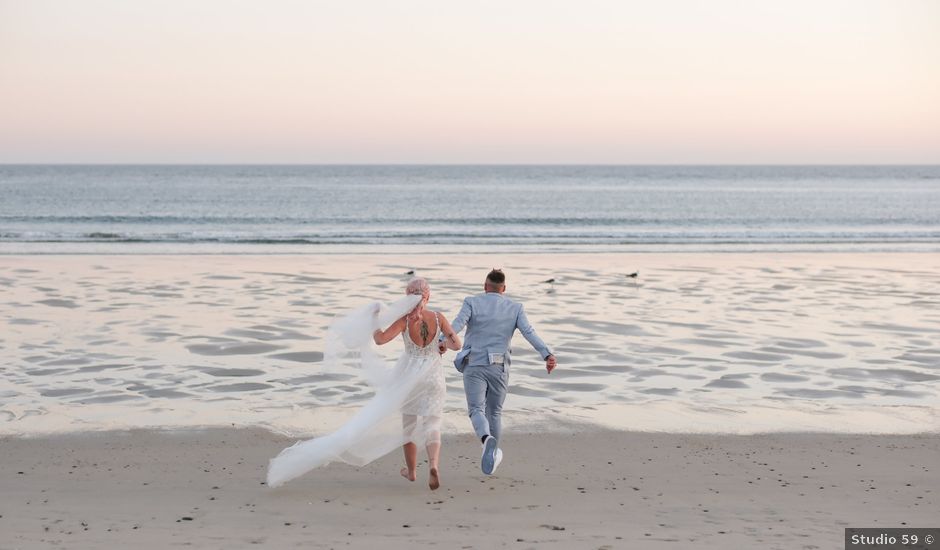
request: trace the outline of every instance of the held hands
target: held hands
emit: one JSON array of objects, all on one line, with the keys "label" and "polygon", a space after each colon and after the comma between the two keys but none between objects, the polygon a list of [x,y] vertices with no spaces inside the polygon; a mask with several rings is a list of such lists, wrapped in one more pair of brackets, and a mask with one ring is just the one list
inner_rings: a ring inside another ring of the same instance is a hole
[{"label": "held hands", "polygon": [[557,364],[556,359],[554,355],[549,355],[545,361],[547,373],[550,374],[556,368]]}]

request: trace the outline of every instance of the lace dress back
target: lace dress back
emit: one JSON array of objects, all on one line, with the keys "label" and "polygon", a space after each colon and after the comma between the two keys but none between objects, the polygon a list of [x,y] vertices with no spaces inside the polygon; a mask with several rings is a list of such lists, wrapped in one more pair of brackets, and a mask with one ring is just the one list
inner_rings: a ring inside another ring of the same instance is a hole
[{"label": "lace dress back", "polygon": [[421,346],[414,342],[407,327],[402,332],[407,360],[399,363],[400,375],[406,374],[405,370],[410,371],[421,370],[425,372],[402,408],[402,414],[428,417],[432,416],[441,417],[446,393],[446,385],[439,352],[437,346],[438,337],[441,332],[440,314],[436,313],[437,328],[426,346]]},{"label": "lace dress back", "polygon": [[428,345],[422,346],[416,343],[411,336],[409,328],[406,326],[402,333],[405,346],[405,351],[410,355],[424,357],[428,357],[434,355],[438,355],[436,343],[441,330],[440,316],[439,313],[435,313],[436,322],[437,326],[434,334],[429,337]]}]

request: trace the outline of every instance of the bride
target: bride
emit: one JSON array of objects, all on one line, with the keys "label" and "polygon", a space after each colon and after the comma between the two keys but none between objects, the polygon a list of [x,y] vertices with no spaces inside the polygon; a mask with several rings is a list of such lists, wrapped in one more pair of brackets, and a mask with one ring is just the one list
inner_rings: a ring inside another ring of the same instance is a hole
[{"label": "bride", "polygon": [[[446,389],[437,342],[440,334],[444,334],[446,346],[453,351],[461,348],[460,340],[445,317],[426,308],[431,289],[424,278],[414,278],[407,284],[405,297],[389,305],[374,303],[354,311],[333,323],[326,337],[325,362],[357,361],[376,395],[345,424],[331,434],[298,443],[284,450],[270,462],[266,484],[276,487],[313,469],[333,461],[342,461],[355,466],[363,466],[401,446],[404,452],[406,466],[400,474],[412,482],[416,479],[418,446],[426,447],[429,466],[429,486],[433,491],[440,486],[439,464],[441,420]],[[371,344],[385,345],[400,334],[405,349],[392,368],[376,353]]]}]

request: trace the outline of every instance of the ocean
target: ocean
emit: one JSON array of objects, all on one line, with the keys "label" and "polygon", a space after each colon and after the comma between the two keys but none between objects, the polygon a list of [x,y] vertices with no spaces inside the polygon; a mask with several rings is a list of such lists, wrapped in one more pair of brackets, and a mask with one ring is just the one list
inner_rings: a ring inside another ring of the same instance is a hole
[{"label": "ocean", "polygon": [[[524,303],[529,317],[559,358],[560,367],[549,376],[537,354],[517,335],[507,419],[511,422],[595,423],[620,429],[692,432],[814,431],[912,433],[940,430],[940,312],[940,167],[444,166],[2,166],[0,172],[0,381],[0,435],[155,426],[262,425],[291,434],[321,433],[337,426],[373,395],[357,368],[324,362],[322,336],[336,315],[367,303],[399,296],[413,273],[430,280],[434,308],[452,319],[464,297],[478,292],[489,268],[502,266],[509,278],[509,296]],[[462,382],[447,359],[447,432],[467,430]],[[382,348],[391,361],[400,351],[400,341]]]},{"label": "ocean", "polygon": [[471,251],[603,252],[686,251],[940,251],[940,166],[326,166],[0,165],[0,253],[312,253],[440,250],[441,245]]}]

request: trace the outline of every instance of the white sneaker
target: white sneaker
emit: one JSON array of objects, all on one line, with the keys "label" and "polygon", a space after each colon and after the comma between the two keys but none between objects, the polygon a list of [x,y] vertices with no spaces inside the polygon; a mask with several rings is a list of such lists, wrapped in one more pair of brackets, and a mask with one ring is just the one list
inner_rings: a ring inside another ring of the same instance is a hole
[{"label": "white sneaker", "polygon": [[483,450],[481,458],[481,469],[484,474],[491,475],[495,470],[498,461],[497,457],[500,451],[497,446],[498,443],[495,437],[487,436],[483,442]]},{"label": "white sneaker", "polygon": [[495,459],[491,475],[494,474],[497,468],[500,464],[502,460],[503,456],[503,453],[501,449],[497,448],[495,455]]}]

